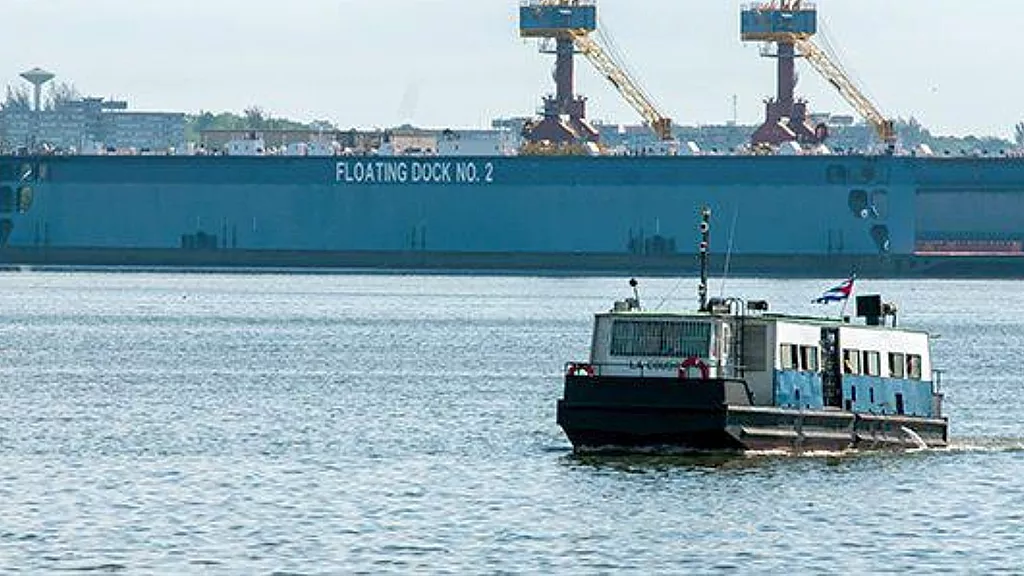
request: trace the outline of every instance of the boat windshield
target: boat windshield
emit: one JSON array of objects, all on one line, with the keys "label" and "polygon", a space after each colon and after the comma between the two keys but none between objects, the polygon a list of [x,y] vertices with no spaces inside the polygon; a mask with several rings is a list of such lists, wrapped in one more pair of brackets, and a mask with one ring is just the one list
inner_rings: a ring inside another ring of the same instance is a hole
[{"label": "boat windshield", "polygon": [[614,321],[612,330],[611,355],[623,357],[672,357],[683,358],[690,357],[707,358],[710,346],[711,328],[710,323],[688,321],[638,320],[631,319]]}]

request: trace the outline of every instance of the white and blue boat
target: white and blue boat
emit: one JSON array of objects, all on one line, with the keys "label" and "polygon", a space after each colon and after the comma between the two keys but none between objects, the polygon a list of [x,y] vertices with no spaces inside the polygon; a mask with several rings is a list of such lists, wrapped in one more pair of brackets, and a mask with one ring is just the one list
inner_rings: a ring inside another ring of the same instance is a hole
[{"label": "white and blue boat", "polygon": [[[700,309],[691,313],[654,312],[643,309],[634,283],[634,297],[616,303],[611,311],[596,314],[590,359],[566,365],[564,396],[558,403],[556,419],[577,451],[600,449],[671,449],[702,451],[733,450],[842,451],[852,449],[906,449],[943,447],[948,445],[948,420],[942,413],[941,373],[932,366],[929,333],[897,327],[897,308],[875,295],[857,297],[857,320],[771,313],[768,302],[707,298],[707,273],[700,284]],[[852,279],[825,294],[824,299],[846,299],[852,290]],[[702,231],[706,239],[710,212],[705,209]],[[707,243],[700,246],[706,263]]]}]

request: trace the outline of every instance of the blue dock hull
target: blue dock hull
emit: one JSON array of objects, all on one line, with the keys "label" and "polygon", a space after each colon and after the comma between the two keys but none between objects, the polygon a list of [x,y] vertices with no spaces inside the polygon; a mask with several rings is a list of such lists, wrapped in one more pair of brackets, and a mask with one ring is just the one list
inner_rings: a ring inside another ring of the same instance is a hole
[{"label": "blue dock hull", "polygon": [[[15,264],[245,266],[612,272],[626,270],[673,273],[692,269],[698,236],[694,217],[704,204],[714,210],[713,251],[730,252],[735,273],[811,275],[856,269],[881,275],[1020,275],[1024,268],[1014,249],[1024,233],[1024,159],[951,159],[856,156],[782,157],[474,157],[465,158],[69,156],[65,157],[0,157],[0,259]],[[1011,248],[1003,253],[966,259],[937,254],[919,255],[921,241],[983,241]]]}]

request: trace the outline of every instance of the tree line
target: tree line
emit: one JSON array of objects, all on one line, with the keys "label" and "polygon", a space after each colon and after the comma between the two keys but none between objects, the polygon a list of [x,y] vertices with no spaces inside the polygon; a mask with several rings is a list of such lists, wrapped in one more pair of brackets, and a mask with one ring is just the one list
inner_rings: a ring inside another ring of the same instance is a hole
[{"label": "tree line", "polygon": [[[267,131],[290,130],[333,131],[338,129],[331,121],[317,120],[306,123],[285,118],[275,117],[259,106],[250,106],[240,114],[229,112],[214,113],[206,111],[185,115],[186,140],[198,142],[203,131]],[[997,150],[1010,147],[1014,144],[1020,148],[1024,148],[1024,122],[1017,123],[1014,127],[1013,142],[997,137],[980,137],[971,135],[962,137],[934,135],[913,117],[908,120],[898,122],[897,131],[905,147],[914,147],[920,144],[927,144],[935,150]],[[82,96],[73,83],[52,81],[46,88],[41,104],[44,111],[53,111],[69,103],[81,100]],[[8,84],[4,100],[0,104],[0,111],[31,111],[33,106],[33,97],[30,88],[24,85],[13,87]]]},{"label": "tree line", "polygon": [[274,117],[259,106],[251,106],[239,114],[228,112],[213,113],[208,111],[201,111],[196,114],[186,114],[186,139],[190,141],[199,141],[201,132],[222,130],[229,131],[266,131],[289,130],[332,131],[337,129],[333,123],[325,120],[317,120],[306,123],[284,118]]},{"label": "tree line", "polygon": [[[60,108],[67,104],[81,100],[82,96],[73,84],[65,82],[53,82],[47,85],[40,103],[43,110],[50,111]],[[33,107],[33,97],[30,89],[23,85],[15,87],[7,85],[5,99],[0,104],[0,109],[5,110],[31,111]]]}]

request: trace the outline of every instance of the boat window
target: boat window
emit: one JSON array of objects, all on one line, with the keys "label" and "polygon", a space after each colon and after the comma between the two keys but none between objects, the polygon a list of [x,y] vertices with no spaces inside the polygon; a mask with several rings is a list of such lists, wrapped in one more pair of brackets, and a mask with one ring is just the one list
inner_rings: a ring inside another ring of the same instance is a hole
[{"label": "boat window", "polygon": [[889,372],[891,378],[900,379],[904,378],[905,374],[905,370],[906,362],[904,353],[889,353]]},{"label": "boat window", "polygon": [[916,380],[921,380],[922,376],[922,364],[920,355],[911,354],[907,356],[907,377]]},{"label": "boat window", "polygon": [[863,351],[863,374],[871,376],[881,376],[880,363],[880,356],[879,352],[871,351]]},{"label": "boat window", "polygon": [[817,372],[819,367],[818,348],[814,346],[803,346],[800,348],[801,356],[801,364],[802,370],[812,372]]},{"label": "boat window", "polygon": [[847,349],[843,351],[843,370],[845,374],[857,375],[860,374],[860,351],[853,349]]},{"label": "boat window", "polygon": [[782,370],[798,370],[799,366],[798,347],[791,344],[780,344],[780,365]]},{"label": "boat window", "polygon": [[747,370],[754,371],[766,371],[767,330],[765,326],[748,325],[743,327],[743,342],[742,349],[744,356],[744,364]]},{"label": "boat window", "polygon": [[708,357],[711,331],[711,325],[707,323],[689,322],[638,321],[618,321],[613,324],[611,350],[612,356],[671,357],[693,357],[704,358]]}]

